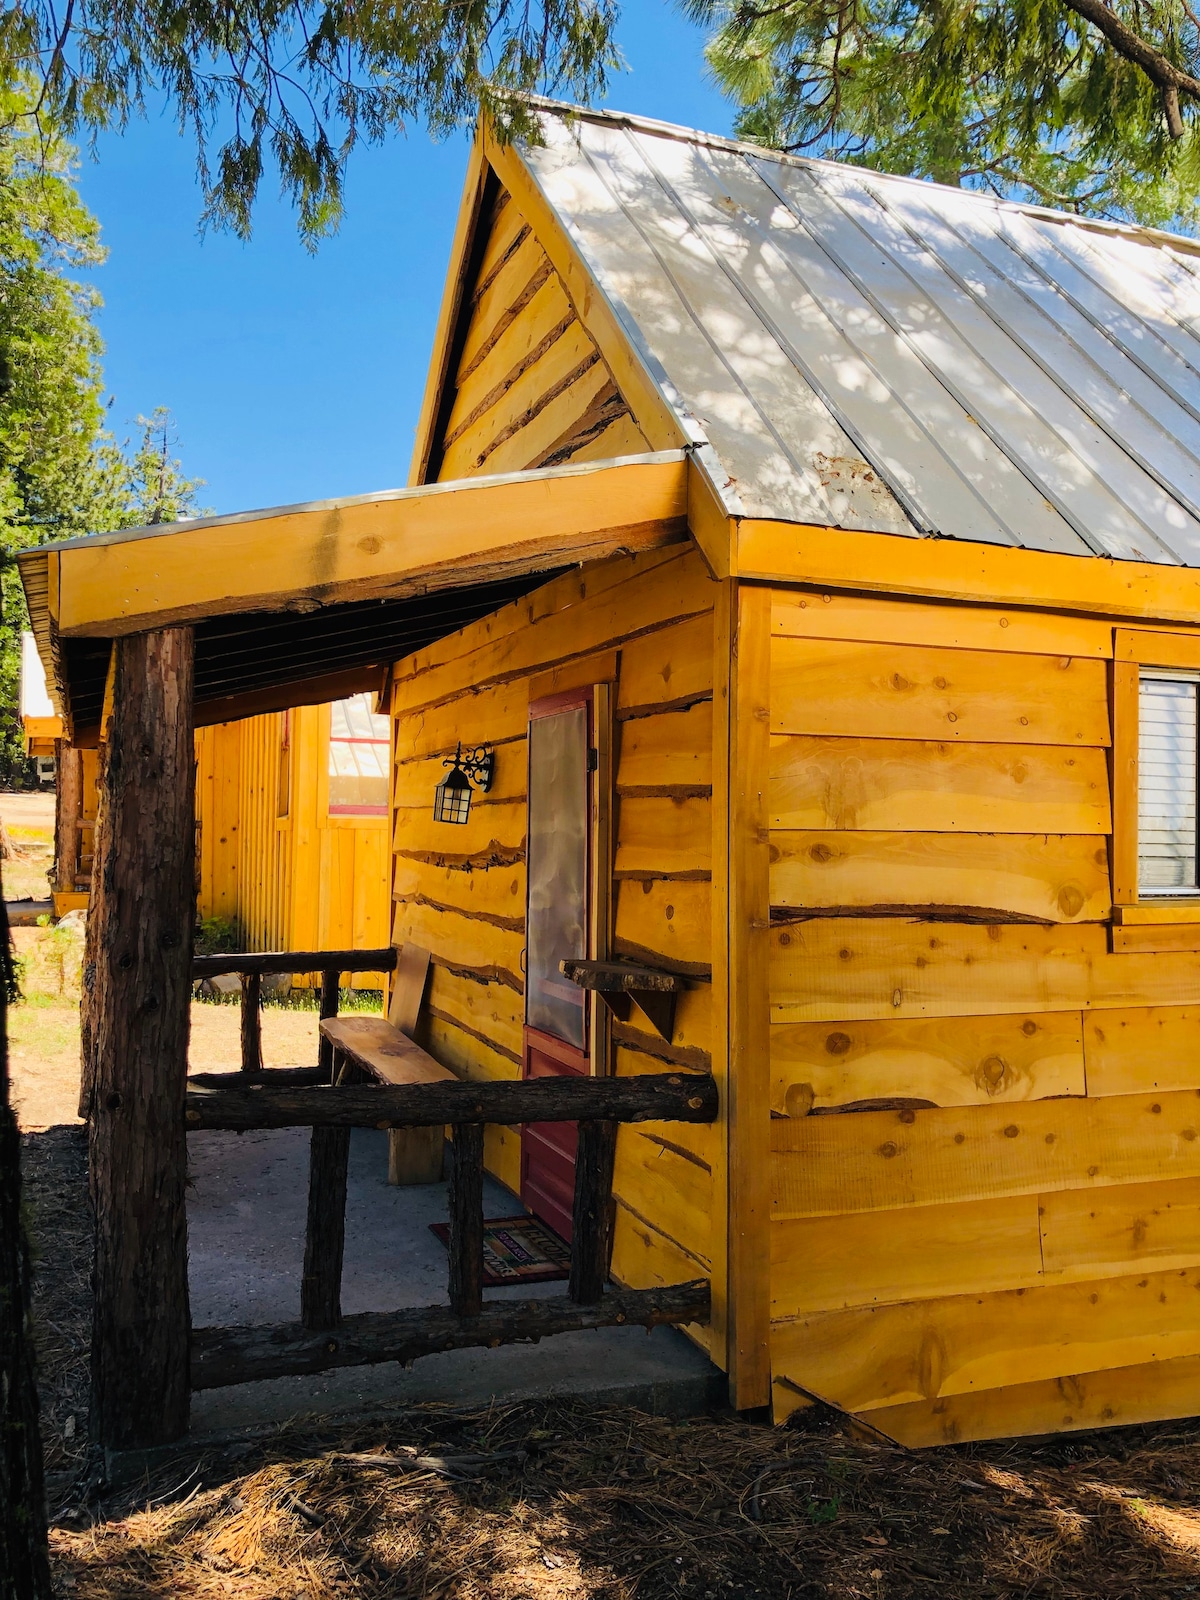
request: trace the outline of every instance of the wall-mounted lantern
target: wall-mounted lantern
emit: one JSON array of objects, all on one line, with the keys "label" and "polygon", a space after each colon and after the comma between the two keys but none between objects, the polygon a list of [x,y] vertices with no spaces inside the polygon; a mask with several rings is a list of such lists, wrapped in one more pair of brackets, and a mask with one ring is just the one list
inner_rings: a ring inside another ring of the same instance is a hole
[{"label": "wall-mounted lantern", "polygon": [[469,816],[472,785],[485,794],[491,788],[494,771],[494,753],[489,746],[476,747],[464,757],[460,742],[454,758],[444,761],[443,765],[451,769],[445,778],[435,789],[434,819],[439,822],[465,824]]}]

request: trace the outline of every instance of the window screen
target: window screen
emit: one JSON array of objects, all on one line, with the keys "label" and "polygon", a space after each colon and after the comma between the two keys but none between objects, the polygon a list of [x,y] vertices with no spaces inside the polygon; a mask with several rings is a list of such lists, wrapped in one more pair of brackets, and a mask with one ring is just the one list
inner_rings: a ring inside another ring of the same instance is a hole
[{"label": "window screen", "polygon": [[1194,679],[1142,674],[1139,687],[1139,735],[1138,866],[1139,892],[1150,895],[1193,894],[1200,892],[1197,875],[1197,700],[1200,684]]},{"label": "window screen", "polygon": [[559,972],[561,959],[584,958],[587,952],[588,836],[588,707],[576,706],[532,719],[529,725],[529,772],[527,861],[528,887],[526,967],[526,1023],[581,1050],[586,1044],[584,993]]},{"label": "window screen", "polygon": [[331,708],[329,755],[329,814],[334,815],[386,815],[388,802],[389,718],[371,711],[372,695],[365,693],[334,703]]}]

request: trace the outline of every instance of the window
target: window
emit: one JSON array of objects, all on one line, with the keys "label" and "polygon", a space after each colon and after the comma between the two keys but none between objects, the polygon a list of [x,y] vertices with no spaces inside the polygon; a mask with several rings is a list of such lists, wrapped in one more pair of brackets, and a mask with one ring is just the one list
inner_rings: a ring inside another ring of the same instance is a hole
[{"label": "window", "polygon": [[1112,950],[1117,951],[1200,951],[1200,630],[1190,633],[1115,630],[1112,687]]},{"label": "window", "polygon": [[1198,675],[1180,675],[1144,668],[1139,673],[1138,704],[1138,812],[1137,879],[1139,896],[1195,896],[1199,894],[1197,837]]},{"label": "window", "polygon": [[558,698],[532,706],[529,727],[527,878],[526,1024],[583,1051],[587,1043],[585,993],[561,974],[558,963],[564,958],[585,958],[588,950],[589,781],[588,770],[590,702],[581,695],[576,704],[558,705]]},{"label": "window", "polygon": [[390,730],[389,717],[371,712],[372,694],[364,693],[334,703],[331,708],[328,775],[329,815],[386,816],[388,811]]}]

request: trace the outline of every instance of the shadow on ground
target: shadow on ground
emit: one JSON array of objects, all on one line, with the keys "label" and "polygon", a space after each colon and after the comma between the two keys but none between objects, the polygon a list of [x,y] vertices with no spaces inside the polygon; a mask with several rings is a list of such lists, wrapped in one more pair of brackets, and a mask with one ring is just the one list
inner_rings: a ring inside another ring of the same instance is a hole
[{"label": "shadow on ground", "polygon": [[55,1127],[23,1140],[28,1209],[37,1261],[36,1303],[57,1592],[81,1600],[235,1596],[239,1600],[412,1597],[424,1600],[619,1600],[636,1595],[722,1600],[728,1597],[1002,1597],[1007,1600],[1174,1600],[1200,1593],[1200,1423],[1063,1436],[1051,1442],[951,1448],[914,1453],[850,1436],[834,1413],[804,1412],[809,1427],[774,1429],[714,1415],[681,1422],[614,1405],[534,1401],[460,1409],[432,1404],[396,1406],[368,1420],[335,1423],[309,1417],[259,1434],[181,1449],[121,1491],[106,1489],[86,1451],[89,1230],[82,1127]]}]

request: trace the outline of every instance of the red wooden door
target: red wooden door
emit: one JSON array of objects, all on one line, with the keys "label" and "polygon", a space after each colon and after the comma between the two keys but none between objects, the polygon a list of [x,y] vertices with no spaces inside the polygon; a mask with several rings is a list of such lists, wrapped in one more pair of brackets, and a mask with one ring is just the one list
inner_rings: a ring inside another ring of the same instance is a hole
[{"label": "red wooden door", "polygon": [[[560,960],[587,957],[590,899],[590,752],[592,745],[592,697],[590,691],[574,691],[531,703],[529,729],[525,1015],[523,1077],[589,1075],[587,996],[559,972]],[[564,1239],[570,1239],[577,1129],[574,1124],[534,1124],[523,1127],[521,1200]]]}]

